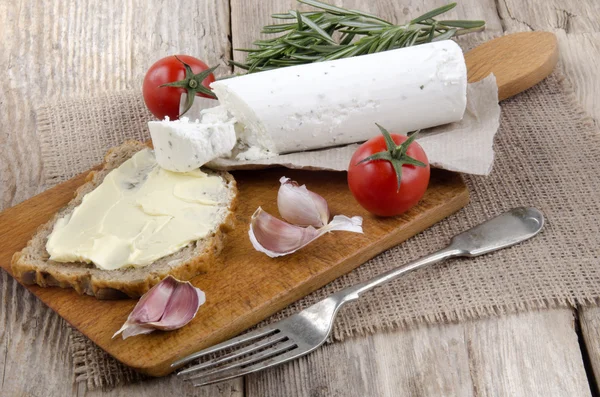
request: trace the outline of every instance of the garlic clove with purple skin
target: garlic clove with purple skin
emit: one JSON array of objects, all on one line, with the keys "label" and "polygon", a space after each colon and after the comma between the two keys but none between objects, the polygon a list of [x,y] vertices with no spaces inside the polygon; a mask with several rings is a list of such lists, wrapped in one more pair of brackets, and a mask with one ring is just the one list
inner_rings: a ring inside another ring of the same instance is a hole
[{"label": "garlic clove with purple skin", "polygon": [[168,276],[143,295],[134,308],[121,328],[114,334],[113,338],[122,333],[123,339],[137,335],[150,333],[157,329],[162,330],[171,330],[181,328],[194,318],[199,308],[206,301],[204,292],[187,282],[180,281],[171,276]]},{"label": "garlic clove with purple skin", "polygon": [[281,185],[278,192],[277,202],[279,212],[282,218],[292,224],[300,226],[312,226],[318,228],[326,225],[329,221],[330,214],[327,202],[323,197],[307,189],[305,185],[299,186],[297,182],[283,176],[280,180]]},{"label": "garlic clove with purple skin", "polygon": [[186,284],[181,284],[180,287],[175,289],[165,309],[164,314],[158,322],[152,322],[145,324],[161,330],[172,330],[180,328],[184,326],[194,318],[200,306],[206,301],[204,292],[199,289],[194,287],[189,282]]},{"label": "garlic clove with purple skin", "polygon": [[311,226],[305,227],[296,226],[277,219],[259,207],[252,216],[250,224],[249,236],[251,243],[256,250],[264,253],[272,258],[287,255],[295,252],[326,233],[331,231],[340,230],[362,233],[362,218],[357,216],[351,218],[341,215],[336,215],[330,223],[318,229]]}]

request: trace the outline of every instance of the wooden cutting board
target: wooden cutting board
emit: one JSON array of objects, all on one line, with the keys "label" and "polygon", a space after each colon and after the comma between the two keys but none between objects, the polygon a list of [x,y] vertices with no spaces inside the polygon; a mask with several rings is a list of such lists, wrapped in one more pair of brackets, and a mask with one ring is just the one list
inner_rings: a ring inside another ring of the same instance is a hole
[{"label": "wooden cutting board", "polygon": [[[239,207],[236,213],[236,227],[227,241],[220,259],[209,271],[194,278],[191,282],[206,292],[207,300],[191,323],[179,330],[165,333],[161,332],[126,339],[110,339],[124,322],[137,301],[100,301],[88,296],[81,296],[69,289],[26,286],[29,290],[72,325],[121,362],[149,375],[162,376],[171,372],[170,363],[176,359],[236,335],[293,302],[355,268],[379,253],[407,239],[462,208],[469,202],[469,192],[459,175],[440,170],[433,170],[429,188],[419,205],[402,215],[394,218],[380,218],[370,215],[357,204],[348,190],[345,173],[300,171],[277,168],[272,170],[234,172],[239,190]],[[249,218],[259,205],[272,214],[278,214],[275,201],[281,175],[290,177],[325,197],[329,203],[332,214],[359,215],[364,218],[364,235],[342,232],[328,234],[297,253],[283,258],[271,259],[253,249],[247,235]],[[477,81],[494,71],[499,85],[499,97],[503,99],[529,88],[544,78],[552,71],[557,59],[556,39],[552,33],[535,32],[509,35],[489,42],[469,52],[466,56],[470,82]],[[75,189],[84,182],[85,173],[0,213],[0,266],[9,272],[12,254],[24,247],[39,225],[44,223],[73,197]]]}]

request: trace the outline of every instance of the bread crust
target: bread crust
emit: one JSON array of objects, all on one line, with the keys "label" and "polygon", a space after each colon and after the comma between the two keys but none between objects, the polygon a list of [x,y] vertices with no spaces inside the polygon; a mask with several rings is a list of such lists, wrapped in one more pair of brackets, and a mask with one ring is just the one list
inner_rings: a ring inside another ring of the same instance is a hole
[{"label": "bread crust", "polygon": [[[145,267],[111,270],[104,270],[83,262],[59,263],[50,261],[45,248],[47,237],[57,220],[80,203],[83,196],[101,183],[107,173],[116,168],[135,153],[149,146],[138,141],[127,141],[123,145],[110,149],[105,157],[102,169],[98,171],[91,171],[86,178],[86,182],[76,190],[74,198],[49,221],[40,227],[24,249],[14,254],[11,260],[12,274],[25,284],[36,284],[42,287],[53,287],[72,288],[80,294],[88,294],[100,299],[138,298],[168,275],[181,280],[188,280],[205,271],[217,262],[227,235],[235,226],[235,210],[237,206],[237,189],[235,180],[231,174],[224,172],[214,172],[227,180],[232,196],[226,217],[212,234],[197,242],[193,242],[181,250]],[[183,260],[175,259],[182,250],[189,251],[190,258]],[[127,273],[136,275],[132,280]],[[142,276],[137,276],[141,272],[146,273]]]}]

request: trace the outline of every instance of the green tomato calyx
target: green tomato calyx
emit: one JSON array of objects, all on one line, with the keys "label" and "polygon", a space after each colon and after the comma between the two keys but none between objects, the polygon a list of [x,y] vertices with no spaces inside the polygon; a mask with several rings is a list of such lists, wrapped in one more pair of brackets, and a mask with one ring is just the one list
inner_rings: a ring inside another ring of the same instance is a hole
[{"label": "green tomato calyx", "polygon": [[397,178],[397,191],[400,190],[402,175],[402,165],[411,165],[419,167],[426,167],[426,164],[414,158],[410,157],[407,153],[408,148],[416,138],[420,130],[413,132],[406,141],[399,145],[395,143],[390,134],[384,127],[376,123],[385,139],[387,150],[376,153],[369,156],[357,163],[357,165],[368,161],[381,160],[389,161],[392,165]]},{"label": "green tomato calyx", "polygon": [[191,107],[197,93],[201,93],[213,98],[218,99],[211,89],[205,87],[202,83],[212,72],[218,68],[218,65],[203,71],[197,74],[194,74],[190,66],[176,56],[175,57],[178,61],[182,63],[185,69],[185,78],[179,81],[163,84],[159,87],[174,87],[186,89],[186,103],[184,111],[177,117],[183,116]]}]

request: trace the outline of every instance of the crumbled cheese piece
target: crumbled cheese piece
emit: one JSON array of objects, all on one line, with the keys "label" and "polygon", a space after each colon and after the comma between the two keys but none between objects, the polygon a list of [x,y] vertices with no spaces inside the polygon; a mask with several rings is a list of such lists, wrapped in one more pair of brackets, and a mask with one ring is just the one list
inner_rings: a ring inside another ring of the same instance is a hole
[{"label": "crumbled cheese piece", "polygon": [[202,121],[190,122],[188,118],[184,117],[180,120],[172,121],[167,120],[159,121],[152,121],[148,123],[149,128],[156,154],[156,160],[162,168],[176,172],[187,172],[197,168],[216,158],[229,155],[236,143],[235,125],[235,119],[228,115],[227,111],[220,106],[202,111]]}]

